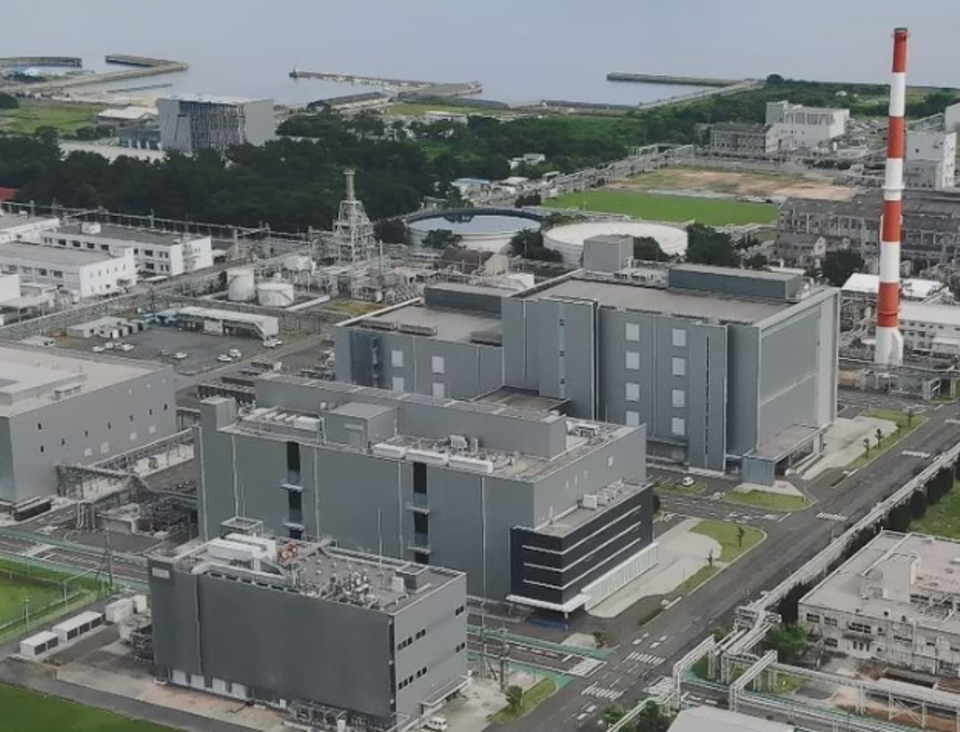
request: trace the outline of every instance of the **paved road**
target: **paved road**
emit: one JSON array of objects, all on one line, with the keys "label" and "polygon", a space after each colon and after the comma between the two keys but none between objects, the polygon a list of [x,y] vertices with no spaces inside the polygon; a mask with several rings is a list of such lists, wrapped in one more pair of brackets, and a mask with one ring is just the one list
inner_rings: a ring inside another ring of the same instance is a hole
[{"label": "paved road", "polygon": [[[905,483],[929,462],[929,458],[902,455],[903,450],[933,455],[960,441],[960,425],[946,420],[960,420],[960,410],[954,405],[933,408],[925,414],[928,421],[864,468],[837,482],[842,475],[838,470],[827,471],[804,488],[819,501],[807,511],[788,514],[781,520],[758,524],[769,534],[766,542],[696,591],[650,622],[619,640],[620,646],[605,667],[587,679],[577,679],[528,716],[510,726],[518,732],[562,732],[595,727],[604,707],[614,702],[630,706],[646,695],[645,690],[664,676],[670,676],[672,665],[702,640],[715,626],[728,623],[735,608],[763,589],[774,586],[824,547],[842,528],[843,522],[834,518],[819,518],[820,514],[853,519],[865,514],[874,504]],[[687,499],[685,509],[694,516],[697,504],[706,512],[715,501]],[[597,707],[593,712],[583,716],[589,706]]]}]

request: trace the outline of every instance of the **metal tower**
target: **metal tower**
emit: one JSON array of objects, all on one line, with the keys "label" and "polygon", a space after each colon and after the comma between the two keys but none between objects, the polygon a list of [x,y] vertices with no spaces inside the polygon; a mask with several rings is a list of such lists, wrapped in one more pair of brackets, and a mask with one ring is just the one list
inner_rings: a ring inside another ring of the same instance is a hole
[{"label": "metal tower", "polygon": [[355,171],[351,169],[345,170],[346,192],[345,199],[340,203],[339,214],[334,226],[334,238],[337,262],[343,264],[356,264],[369,262],[377,256],[378,250],[372,223],[366,214],[362,202],[356,199],[354,181]]}]

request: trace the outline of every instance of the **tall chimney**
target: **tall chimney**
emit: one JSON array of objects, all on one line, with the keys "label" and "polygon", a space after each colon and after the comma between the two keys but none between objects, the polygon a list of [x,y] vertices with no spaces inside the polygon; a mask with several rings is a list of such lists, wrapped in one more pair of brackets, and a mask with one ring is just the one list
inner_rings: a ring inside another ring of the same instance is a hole
[{"label": "tall chimney", "polygon": [[883,192],[883,208],[881,221],[879,284],[877,314],[875,364],[887,366],[899,366],[903,358],[903,339],[899,328],[900,273],[900,249],[901,245],[903,180],[905,149],[905,129],[906,59],[908,32],[906,28],[897,28],[894,32],[894,46],[890,98],[886,165]]},{"label": "tall chimney", "polygon": [[344,173],[346,181],[346,195],[345,200],[351,202],[356,200],[355,193],[355,185],[354,181],[355,173],[354,169],[346,169]]}]

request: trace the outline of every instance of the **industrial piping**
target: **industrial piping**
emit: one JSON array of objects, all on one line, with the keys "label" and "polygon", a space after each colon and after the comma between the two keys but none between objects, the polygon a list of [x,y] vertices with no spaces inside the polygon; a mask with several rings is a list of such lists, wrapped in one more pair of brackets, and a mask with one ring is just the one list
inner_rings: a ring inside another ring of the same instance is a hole
[{"label": "industrial piping", "polygon": [[903,338],[899,328],[900,284],[900,256],[902,225],[902,204],[905,149],[905,102],[906,86],[905,79],[908,30],[898,27],[894,32],[894,46],[890,95],[886,166],[883,193],[883,209],[881,221],[879,283],[877,314],[875,364],[892,367],[901,365],[903,358]]}]

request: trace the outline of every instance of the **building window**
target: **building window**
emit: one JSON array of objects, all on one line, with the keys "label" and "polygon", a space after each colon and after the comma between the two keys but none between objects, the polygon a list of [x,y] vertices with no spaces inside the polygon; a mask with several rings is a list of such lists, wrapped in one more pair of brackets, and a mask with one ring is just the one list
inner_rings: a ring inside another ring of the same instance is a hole
[{"label": "building window", "polygon": [[675,408],[685,408],[685,390],[675,389],[671,392],[672,398],[672,406]]},{"label": "building window", "polygon": [[391,366],[394,368],[403,368],[404,362],[404,357],[403,351],[399,350],[391,350]]},{"label": "building window", "polygon": [[636,370],[640,369],[640,356],[639,352],[631,351],[627,351],[625,355],[625,364],[627,369]]},{"label": "building window", "polygon": [[813,624],[818,624],[822,621],[819,615],[812,613],[806,613],[806,622]]},{"label": "building window", "polygon": [[437,398],[445,399],[445,384],[441,382],[437,382],[432,384],[432,395]]},{"label": "building window", "polygon": [[824,626],[837,627],[838,623],[837,619],[833,617],[825,616],[823,620]]},{"label": "building window", "polygon": [[440,356],[431,356],[431,370],[433,374],[439,374],[441,375],[445,373],[445,361],[444,357]]},{"label": "building window", "polygon": [[639,412],[635,411],[628,410],[625,414],[625,422],[627,426],[631,426],[635,427],[640,425],[640,416]]},{"label": "building window", "polygon": [[627,323],[625,326],[625,337],[627,341],[638,342],[640,341],[640,328],[639,324],[633,323]]},{"label": "building window", "polygon": [[462,606],[457,607],[455,611],[455,616],[458,616],[464,613],[465,609],[465,606],[461,605]]},{"label": "building window", "polygon": [[685,436],[685,419],[678,417],[673,417],[671,421],[671,431],[674,436]]},{"label": "building window", "polygon": [[393,376],[392,379],[392,383],[391,385],[392,391],[399,392],[405,392],[405,387],[404,378],[399,376]]},{"label": "building window", "polygon": [[824,646],[832,648],[838,648],[838,640],[835,638],[824,638]]},{"label": "building window", "polygon": [[640,387],[638,383],[630,382],[625,383],[625,397],[627,401],[634,402],[638,402],[640,399]]},{"label": "building window", "polygon": [[681,357],[672,357],[672,375],[675,376],[681,377],[686,375],[686,359]]},{"label": "building window", "polygon": [[687,333],[685,329],[674,328],[672,331],[672,345],[675,347],[686,347],[687,343]]}]

